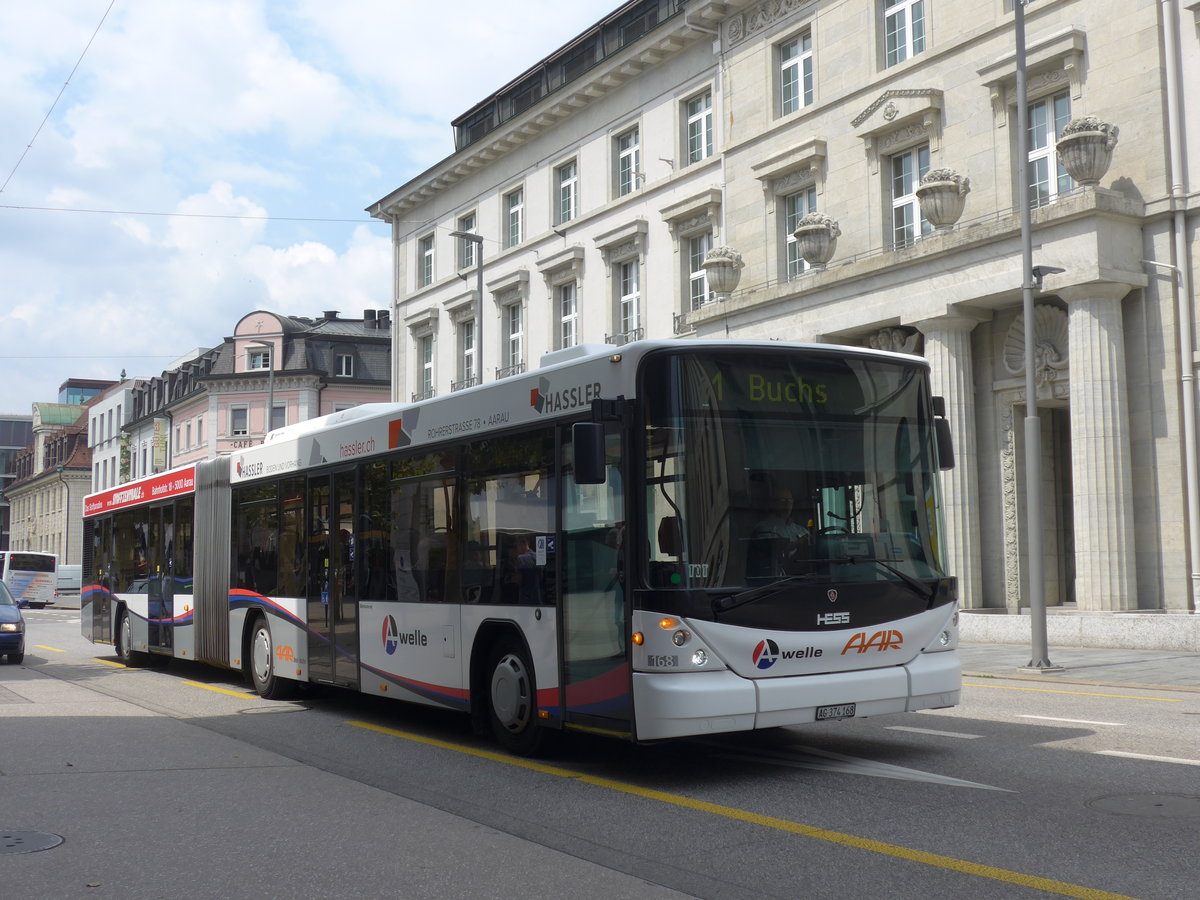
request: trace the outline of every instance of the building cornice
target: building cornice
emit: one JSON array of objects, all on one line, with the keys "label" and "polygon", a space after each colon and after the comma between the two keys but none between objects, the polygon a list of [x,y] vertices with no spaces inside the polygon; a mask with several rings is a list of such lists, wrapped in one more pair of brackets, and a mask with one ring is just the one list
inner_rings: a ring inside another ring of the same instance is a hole
[{"label": "building cornice", "polygon": [[381,219],[398,218],[462,180],[475,174],[565,121],[577,115],[622,86],[679,55],[699,41],[710,41],[723,22],[738,11],[754,5],[750,0],[707,0],[709,2],[687,3],[682,14],[674,16],[643,38],[542,99],[520,115],[492,131],[475,143],[458,151],[367,208],[369,215]]}]

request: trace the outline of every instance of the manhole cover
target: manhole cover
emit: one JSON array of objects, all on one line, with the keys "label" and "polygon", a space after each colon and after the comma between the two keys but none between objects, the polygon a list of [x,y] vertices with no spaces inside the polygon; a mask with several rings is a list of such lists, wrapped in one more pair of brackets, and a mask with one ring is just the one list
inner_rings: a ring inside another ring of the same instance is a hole
[{"label": "manhole cover", "polygon": [[55,834],[34,832],[4,831],[0,830],[0,855],[34,852],[52,848],[62,843],[63,837]]},{"label": "manhole cover", "polygon": [[1181,818],[1200,817],[1200,796],[1192,796],[1173,794],[1140,794],[1138,795],[1122,795],[1099,798],[1088,802],[1087,806],[1097,810],[1117,814],[1150,817]]}]

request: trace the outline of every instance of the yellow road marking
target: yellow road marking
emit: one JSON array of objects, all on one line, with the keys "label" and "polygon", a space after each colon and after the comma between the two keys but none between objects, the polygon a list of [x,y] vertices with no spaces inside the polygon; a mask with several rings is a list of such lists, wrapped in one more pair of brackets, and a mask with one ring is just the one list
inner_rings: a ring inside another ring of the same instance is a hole
[{"label": "yellow road marking", "polygon": [[253,696],[247,692],[228,689],[215,686],[194,681],[188,681],[184,680],[183,684],[243,699],[247,699]]},{"label": "yellow road marking", "polygon": [[40,645],[34,645],[38,649],[54,652],[65,653],[66,651],[62,649],[45,645]]},{"label": "yellow road marking", "polygon": [[360,721],[348,721],[350,726],[463,754],[525,769],[713,815],[939,868],[1082,900],[1133,900],[1128,896],[985,865],[789,821],[605,778],[588,775],[584,773],[401,731]]},{"label": "yellow road marking", "polygon": [[122,663],[103,659],[99,658],[95,658],[93,661],[109,666],[117,668],[128,668]]},{"label": "yellow road marking", "polygon": [[968,683],[963,682],[965,687],[978,687],[1007,690],[1050,693],[1122,699],[1129,699],[1162,702],[1183,702],[1179,699],[1150,697],[1130,695],[1123,695],[1089,692],[1022,687],[1003,685]]}]

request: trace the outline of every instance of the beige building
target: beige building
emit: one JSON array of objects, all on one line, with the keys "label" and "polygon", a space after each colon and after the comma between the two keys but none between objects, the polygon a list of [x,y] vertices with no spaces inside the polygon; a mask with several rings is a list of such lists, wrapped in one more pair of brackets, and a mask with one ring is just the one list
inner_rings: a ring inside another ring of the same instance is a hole
[{"label": "beige building", "polygon": [[[854,0],[850,2],[632,1],[454,121],[457,152],[369,208],[393,225],[395,251],[394,398],[407,401],[521,371],[549,350],[575,343],[671,336],[812,340],[908,350],[926,356],[951,413],[959,464],[945,479],[949,556],[964,607],[1016,611],[1028,603],[1023,440],[1026,395],[1020,171],[1029,172],[1034,267],[1038,267],[1033,356],[1041,419],[1043,554],[1048,605],[1085,611],[1196,612],[1200,583],[1200,502],[1196,484],[1194,272],[1198,199],[1186,177],[1200,165],[1197,104],[1181,87],[1200,83],[1200,1],[1136,0],[1113,10],[1092,0],[1040,0],[1025,6],[1028,159],[1019,159],[1016,32],[1011,0]],[[722,245],[739,251],[745,266],[731,296],[715,295],[702,262]],[[482,318],[474,302],[482,263]]]}]

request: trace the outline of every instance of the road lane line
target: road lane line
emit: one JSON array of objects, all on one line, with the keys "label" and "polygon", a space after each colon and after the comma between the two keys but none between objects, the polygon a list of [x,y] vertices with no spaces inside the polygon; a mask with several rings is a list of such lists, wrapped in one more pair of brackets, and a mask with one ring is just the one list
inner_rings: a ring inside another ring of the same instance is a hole
[{"label": "road lane line", "polygon": [[94,658],[93,661],[109,666],[117,668],[129,668],[122,663],[99,658]]},{"label": "road lane line", "polygon": [[360,721],[346,721],[347,725],[389,736],[566,779],[729,819],[947,870],[1081,900],[1134,900],[1128,896],[967,861],[750,812],[567,769]]},{"label": "road lane line", "polygon": [[1147,761],[1151,761],[1186,765],[1193,766],[1200,766],[1200,760],[1160,756],[1118,751],[1105,750],[1101,751],[1093,751],[1097,755],[1101,755]]},{"label": "road lane line", "polygon": [[1076,691],[1021,687],[1014,686],[971,683],[964,682],[964,687],[975,687],[1017,691],[1036,692],[1123,699],[1142,700],[1160,702],[1182,702],[1182,699],[1170,698],[1163,698],[1129,695],[1123,695]]},{"label": "road lane line", "polygon": [[240,691],[229,689],[194,681],[186,680],[182,682],[185,685],[204,689],[210,691],[235,697],[242,699],[249,699],[257,697],[257,694],[252,694],[246,691]]},{"label": "road lane line", "polygon": [[53,647],[46,645],[42,645],[38,644],[34,646],[38,649],[54,652],[63,653],[68,652],[63,649]]},{"label": "road lane line", "polygon": [[1104,726],[1127,727],[1125,723],[1119,723],[1065,718],[1027,714],[1020,714],[1016,717],[1021,718],[1041,720],[1065,723]]},{"label": "road lane line", "polygon": [[984,736],[975,734],[944,731],[907,726],[887,726],[886,729],[927,735],[948,737],[962,739],[978,739]]}]

